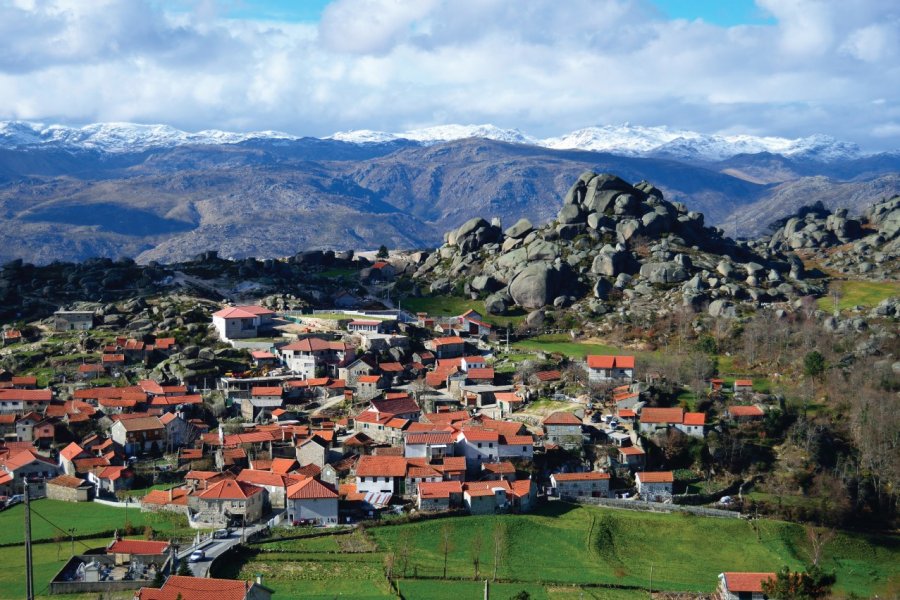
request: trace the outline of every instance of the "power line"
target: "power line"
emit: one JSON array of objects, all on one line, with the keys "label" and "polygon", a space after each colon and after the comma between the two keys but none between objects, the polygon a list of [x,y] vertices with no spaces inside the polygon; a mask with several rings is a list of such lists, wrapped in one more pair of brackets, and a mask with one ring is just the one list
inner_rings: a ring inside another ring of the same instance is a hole
[{"label": "power line", "polygon": [[[60,527],[48,519],[32,508],[31,512],[49,524],[60,532],[70,537],[74,537],[71,532]],[[75,540],[87,549],[92,549],[91,547],[80,540]]]}]

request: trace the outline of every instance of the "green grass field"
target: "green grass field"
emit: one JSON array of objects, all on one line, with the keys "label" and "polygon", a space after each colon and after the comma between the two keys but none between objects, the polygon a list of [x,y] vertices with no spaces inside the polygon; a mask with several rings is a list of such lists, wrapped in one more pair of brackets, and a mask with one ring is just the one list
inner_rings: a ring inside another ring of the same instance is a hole
[{"label": "green grass field", "polygon": [[505,327],[507,323],[515,325],[521,322],[526,316],[523,310],[509,315],[498,316],[486,314],[483,302],[455,296],[435,296],[433,297],[411,297],[402,299],[402,307],[412,313],[425,312],[434,317],[443,316],[447,317],[460,315],[471,309],[476,311],[483,315],[486,322],[497,327]]},{"label": "green grass field", "polygon": [[634,353],[625,351],[608,345],[573,341],[567,334],[549,334],[535,337],[515,343],[514,348],[521,350],[561,354],[573,358],[582,358],[590,354],[615,354],[634,355]]},{"label": "green grass field", "polygon": [[[65,530],[74,527],[76,536],[92,535],[103,532],[111,532],[116,529],[123,530],[127,519],[136,530],[150,524],[155,530],[181,535],[185,533],[187,525],[185,518],[173,514],[141,513],[139,507],[131,507],[127,510],[95,503],[72,503],[47,499],[33,501],[32,530],[32,538],[36,541],[52,541],[59,531],[53,524]],[[20,504],[0,513],[0,544],[22,543],[24,539],[24,506]]]},{"label": "green grass field", "polygon": [[[900,296],[900,282],[840,281],[836,281],[831,284],[832,288],[838,288],[841,295],[838,308],[842,311],[858,305],[866,307],[873,307],[886,298]],[[819,308],[830,313],[834,308],[833,300],[829,294],[817,300]]]},{"label": "green grass field", "polygon": [[[34,544],[33,549],[34,579],[37,596],[48,595],[47,587],[52,578],[71,556],[71,544],[67,541],[62,543],[57,554],[57,543]],[[23,546],[0,547],[0,560],[4,566],[0,571],[0,600],[6,600],[17,599],[25,597],[26,588],[24,579],[25,555]],[[105,546],[111,540],[104,538],[76,541],[75,549],[76,553],[84,551],[89,548]],[[71,598],[69,595],[61,598]]]},{"label": "green grass field", "polygon": [[[529,515],[475,516],[370,528],[368,532],[377,550],[353,554],[334,551],[341,547],[340,537],[277,541],[254,546],[263,552],[228,565],[218,576],[251,577],[259,572],[278,594],[289,597],[378,599],[392,597],[383,573],[386,552],[396,551],[405,537],[411,545],[410,561],[404,574],[395,566],[404,597],[420,600],[480,597],[482,583],[475,582],[471,548],[481,536],[479,580],[491,576],[493,561],[493,530],[498,523],[506,527],[506,554],[498,570],[499,583],[493,587],[492,598],[508,598],[525,589],[534,599],[563,600],[587,598],[631,600],[647,593],[601,587],[605,585],[648,587],[653,568],[653,588],[658,590],[711,592],[715,587],[718,573],[727,570],[745,571],[778,570],[783,564],[799,570],[808,559],[804,531],[801,525],[769,520],[758,520],[758,532],[750,522],[672,514],[646,513],[552,503]],[[822,566],[837,573],[837,596],[854,593],[865,598],[900,582],[900,538],[886,535],[877,536],[843,532],[825,549]],[[445,523],[451,526],[451,547],[448,557],[448,580],[444,580],[440,538]]]},{"label": "green grass field", "polygon": [[[651,564],[655,589],[678,591],[713,591],[718,573],[727,570],[776,570],[785,564],[799,569],[807,559],[802,526],[778,521],[759,521],[759,540],[751,524],[742,520],[711,519],[679,514],[656,514],[560,505],[545,506],[541,514],[454,519],[453,524],[454,551],[450,555],[448,574],[457,577],[472,577],[472,567],[468,552],[472,541],[479,533],[484,538],[482,564],[491,565],[491,532],[495,523],[502,522],[508,527],[509,553],[499,577],[534,583],[648,585]],[[825,550],[824,567],[838,573],[837,590],[869,596],[900,576],[900,538],[843,533]],[[440,520],[371,530],[380,547],[392,547],[405,527],[414,528],[416,566],[420,576],[440,576],[439,536],[443,524]]]}]

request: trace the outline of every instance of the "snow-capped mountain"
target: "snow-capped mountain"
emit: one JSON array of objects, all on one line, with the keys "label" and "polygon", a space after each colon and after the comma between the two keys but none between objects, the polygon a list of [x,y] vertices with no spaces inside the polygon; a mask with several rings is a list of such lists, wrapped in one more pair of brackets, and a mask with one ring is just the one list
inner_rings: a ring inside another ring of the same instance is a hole
[{"label": "snow-capped mountain", "polygon": [[619,126],[592,127],[575,131],[560,137],[539,140],[538,145],[556,149],[576,149],[597,151],[634,156],[652,155],[710,161],[723,160],[739,154],[753,154],[762,152],[827,161],[859,157],[863,154],[856,144],[836,140],[828,136],[818,135],[793,139],[767,136],[763,137],[744,135],[708,135],[690,131],[670,129],[666,127],[645,127],[626,124]]},{"label": "snow-capped mountain", "polygon": [[31,147],[50,146],[72,149],[95,150],[114,153],[143,151],[154,148],[166,148],[194,144],[200,145],[233,144],[253,139],[266,139],[291,140],[300,138],[284,133],[271,131],[242,133],[208,130],[196,132],[186,132],[167,125],[148,125],[128,123],[96,123],[79,128],[20,121],[0,122],[0,147],[26,149]]},{"label": "snow-capped mountain", "polygon": [[[830,162],[864,156],[857,145],[821,135],[793,139],[777,137],[705,134],[665,127],[646,127],[627,124],[591,127],[571,132],[561,136],[539,139],[515,129],[505,129],[488,124],[478,125],[443,125],[395,133],[367,130],[355,130],[336,133],[323,139],[365,145],[405,140],[424,145],[429,145],[474,137],[519,144],[525,144],[554,149],[598,151],[627,156],[658,156],[699,161],[715,161],[727,159],[736,155],[766,152],[791,157]],[[26,149],[40,147],[92,150],[115,153],[138,152],[156,148],[168,148],[184,145],[206,145],[235,144],[251,140],[291,142],[301,137],[274,131],[239,133],[214,130],[187,132],[165,125],[148,125],[125,123],[99,123],[78,128],[20,121],[0,122],[0,148]]]},{"label": "snow-capped mountain", "polygon": [[406,140],[418,142],[426,145],[475,137],[512,143],[535,144],[539,141],[527,135],[516,129],[504,129],[488,124],[482,125],[444,125],[406,131],[401,133],[391,133],[368,130],[356,130],[336,133],[325,139],[333,139],[353,143],[379,143],[400,140]]}]

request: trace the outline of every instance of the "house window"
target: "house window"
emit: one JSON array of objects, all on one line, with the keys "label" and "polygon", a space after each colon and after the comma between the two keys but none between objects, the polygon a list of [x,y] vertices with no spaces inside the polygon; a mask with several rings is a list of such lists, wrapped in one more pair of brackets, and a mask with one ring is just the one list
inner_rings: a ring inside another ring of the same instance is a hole
[{"label": "house window", "polygon": [[482,448],[482,443],[477,443],[477,447],[480,448]]}]

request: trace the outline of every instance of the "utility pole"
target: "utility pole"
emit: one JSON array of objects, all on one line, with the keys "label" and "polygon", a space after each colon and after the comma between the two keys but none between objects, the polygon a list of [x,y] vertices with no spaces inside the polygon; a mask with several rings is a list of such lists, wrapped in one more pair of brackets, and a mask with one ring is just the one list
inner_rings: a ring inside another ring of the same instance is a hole
[{"label": "utility pole", "polygon": [[75,534],[75,528],[73,527],[68,530],[70,535],[71,547],[71,555],[74,556],[74,548],[75,538],[74,540]]},{"label": "utility pole", "polygon": [[33,573],[32,554],[31,521],[30,494],[27,478],[24,482],[24,510],[25,542],[26,584],[26,600],[34,600],[35,592],[34,593]]},{"label": "utility pole", "polygon": [[484,596],[483,600],[489,600],[489,580],[485,578],[484,585]]},{"label": "utility pole", "polygon": [[651,562],[650,568],[650,572],[649,591],[649,596],[650,600],[652,600],[652,579],[653,569],[653,565]]}]

